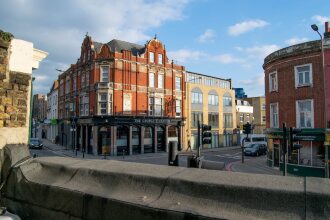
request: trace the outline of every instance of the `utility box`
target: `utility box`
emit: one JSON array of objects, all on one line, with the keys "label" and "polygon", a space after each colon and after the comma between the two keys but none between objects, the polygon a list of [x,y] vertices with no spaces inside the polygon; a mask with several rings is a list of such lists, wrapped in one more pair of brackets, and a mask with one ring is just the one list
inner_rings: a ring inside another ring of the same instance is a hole
[{"label": "utility box", "polygon": [[171,166],[179,166],[178,151],[178,143],[175,141],[170,141],[169,144],[168,161],[168,165]]}]

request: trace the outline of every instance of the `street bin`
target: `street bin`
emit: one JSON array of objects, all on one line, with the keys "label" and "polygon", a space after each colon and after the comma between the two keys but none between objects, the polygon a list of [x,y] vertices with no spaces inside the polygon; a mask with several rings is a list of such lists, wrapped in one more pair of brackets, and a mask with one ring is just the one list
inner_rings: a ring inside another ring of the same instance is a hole
[{"label": "street bin", "polygon": [[171,166],[179,166],[178,151],[178,143],[175,141],[170,141],[169,144],[168,162],[168,165]]},{"label": "street bin", "polygon": [[197,168],[197,159],[195,155],[189,155],[187,158],[187,167],[190,168]]}]

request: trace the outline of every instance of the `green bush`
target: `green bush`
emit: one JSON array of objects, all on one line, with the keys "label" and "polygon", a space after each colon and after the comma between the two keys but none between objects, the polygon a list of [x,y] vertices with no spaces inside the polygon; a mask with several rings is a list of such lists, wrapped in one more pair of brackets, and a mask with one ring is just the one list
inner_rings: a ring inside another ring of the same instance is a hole
[{"label": "green bush", "polygon": [[14,37],[13,34],[9,33],[10,32],[5,32],[1,30],[0,31],[0,37],[3,41],[10,42],[13,37]]}]

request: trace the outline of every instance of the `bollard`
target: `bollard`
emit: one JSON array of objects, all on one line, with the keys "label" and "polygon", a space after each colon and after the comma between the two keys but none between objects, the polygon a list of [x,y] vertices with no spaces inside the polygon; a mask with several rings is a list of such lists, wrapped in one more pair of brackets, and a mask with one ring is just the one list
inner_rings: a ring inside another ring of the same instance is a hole
[{"label": "bollard", "polygon": [[198,168],[197,163],[197,157],[194,155],[189,155],[187,158],[187,167],[190,168]]},{"label": "bollard", "polygon": [[177,142],[175,141],[170,141],[169,144],[168,162],[168,165],[171,166],[179,166],[178,153],[177,148],[178,150],[177,146]]}]

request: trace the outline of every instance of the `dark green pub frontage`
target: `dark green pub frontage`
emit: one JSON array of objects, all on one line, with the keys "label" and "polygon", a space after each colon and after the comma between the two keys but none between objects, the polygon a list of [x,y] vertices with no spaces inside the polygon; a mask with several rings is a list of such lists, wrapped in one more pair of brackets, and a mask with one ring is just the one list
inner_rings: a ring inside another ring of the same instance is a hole
[{"label": "dark green pub frontage", "polygon": [[[310,128],[300,129],[299,133],[292,135],[290,140],[290,133],[288,127],[286,130],[286,147],[287,157],[286,163],[283,163],[283,157],[284,159],[283,150],[285,145],[283,129],[279,128],[270,128],[266,130],[268,141],[268,147],[267,164],[271,167],[278,167],[282,172],[284,168],[284,164],[286,165],[286,171],[288,175],[322,177],[326,176],[325,169],[329,174],[329,166],[325,166],[327,161],[329,165],[329,159],[330,157],[329,151],[330,131],[323,129],[312,129]],[[296,148],[293,146],[300,146],[300,148]],[[328,153],[328,157],[326,157],[326,153]],[[326,152],[326,148],[329,148]]]}]

